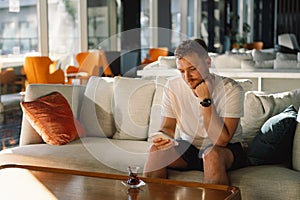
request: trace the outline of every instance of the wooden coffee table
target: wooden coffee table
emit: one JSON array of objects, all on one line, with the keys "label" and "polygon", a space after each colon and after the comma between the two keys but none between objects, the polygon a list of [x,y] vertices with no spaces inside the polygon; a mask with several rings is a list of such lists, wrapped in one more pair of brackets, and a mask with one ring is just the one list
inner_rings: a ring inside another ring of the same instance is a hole
[{"label": "wooden coffee table", "polygon": [[239,189],[235,187],[221,185],[203,184],[201,183],[149,178],[140,177],[146,184],[138,188],[130,188],[121,183],[127,180],[127,176],[121,175],[98,173],[52,168],[17,165],[6,165],[0,167],[0,189],[1,199],[64,199],[80,200],[99,199],[159,199],[163,200],[168,199],[211,199],[215,200],[222,199],[241,199]]}]

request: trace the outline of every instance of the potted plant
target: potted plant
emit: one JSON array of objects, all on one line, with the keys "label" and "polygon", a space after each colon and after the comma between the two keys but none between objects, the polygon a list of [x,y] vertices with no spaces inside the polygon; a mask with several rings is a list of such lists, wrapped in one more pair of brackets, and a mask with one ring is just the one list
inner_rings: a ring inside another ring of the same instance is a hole
[{"label": "potted plant", "polygon": [[244,22],[243,25],[243,32],[241,36],[238,31],[238,25],[240,17],[235,13],[231,12],[230,15],[231,26],[229,30],[228,31],[230,39],[231,44],[231,48],[235,48],[240,49],[238,48],[244,47],[244,45],[247,41],[247,36],[249,33],[251,29],[251,27],[248,23]]}]

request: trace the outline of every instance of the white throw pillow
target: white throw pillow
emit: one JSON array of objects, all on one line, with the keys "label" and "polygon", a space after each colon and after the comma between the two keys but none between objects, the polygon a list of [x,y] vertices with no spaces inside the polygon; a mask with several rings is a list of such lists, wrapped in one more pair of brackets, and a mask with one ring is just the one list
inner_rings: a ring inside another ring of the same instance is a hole
[{"label": "white throw pillow", "polygon": [[274,63],[274,68],[277,69],[295,69],[300,68],[300,64],[299,64],[297,59],[297,55],[295,54],[284,53],[278,52],[276,55],[276,59]]},{"label": "white throw pillow", "polygon": [[256,61],[255,63],[255,67],[258,68],[270,69],[274,68],[274,61],[276,60],[266,60],[264,61],[260,61],[262,62]]},{"label": "white throw pillow", "polygon": [[282,60],[276,59],[274,62],[274,69],[300,69],[300,63],[297,62],[297,60]]},{"label": "white throw pillow", "polygon": [[153,80],[149,80],[134,78],[116,77],[114,84],[114,94],[113,113],[117,130],[112,139],[144,140],[146,140],[148,136],[149,119],[152,102],[155,89],[155,83]]},{"label": "white throw pillow", "polygon": [[267,119],[281,112],[290,105],[294,105],[295,108],[299,108],[300,104],[300,89],[296,89],[291,91],[278,93],[268,94],[260,92],[250,91],[245,93],[244,110],[244,117],[241,118],[241,123],[243,130],[243,136],[246,141],[249,141],[253,139],[258,131]]},{"label": "white throw pillow", "polygon": [[276,55],[276,60],[290,60],[297,61],[297,56],[296,54],[284,53],[278,52]]},{"label": "white throw pillow", "polygon": [[157,132],[160,128],[162,121],[161,111],[162,109],[162,98],[164,90],[164,87],[167,81],[167,78],[163,77],[157,77],[156,82],[156,88],[154,96],[152,105],[151,110],[149,125],[149,129],[148,134],[150,138],[151,136],[151,134]]},{"label": "white throw pillow", "polygon": [[247,60],[252,59],[252,55],[249,53],[226,53],[224,54],[211,57],[213,62],[213,64],[217,69],[220,68],[224,68],[228,69],[233,68],[241,68],[241,64],[242,60]]},{"label": "white throw pillow", "polygon": [[249,79],[235,79],[235,81],[239,83],[242,87],[244,91],[244,92],[251,91],[252,91],[253,87],[253,84],[251,80]]},{"label": "white throw pillow", "polygon": [[146,65],[143,69],[144,70],[150,70],[154,69],[159,68],[159,64],[158,61],[155,61],[151,63]]},{"label": "white throw pillow", "polygon": [[158,60],[159,66],[167,69],[172,68],[176,68],[176,57],[174,56],[159,56]]},{"label": "white throw pillow", "polygon": [[272,69],[274,65],[274,60],[257,61],[251,60],[242,60],[241,67],[243,69]]},{"label": "white throw pillow", "polygon": [[115,79],[107,77],[93,77],[95,76],[89,78],[82,104],[80,116],[80,121],[85,128],[88,136],[112,137],[116,130],[113,117],[112,110],[113,80]]},{"label": "white throw pillow", "polygon": [[252,51],[253,60],[257,62],[262,62],[268,60],[274,60],[276,57],[276,53],[264,52],[255,49],[253,50]]}]

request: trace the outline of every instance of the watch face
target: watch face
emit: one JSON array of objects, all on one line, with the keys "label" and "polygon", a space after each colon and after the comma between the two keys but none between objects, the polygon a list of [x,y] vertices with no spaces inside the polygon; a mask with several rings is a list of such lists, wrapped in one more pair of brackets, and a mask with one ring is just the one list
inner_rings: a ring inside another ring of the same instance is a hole
[{"label": "watch face", "polygon": [[204,107],[208,107],[212,104],[212,100],[210,98],[206,98],[201,102],[199,103]]}]

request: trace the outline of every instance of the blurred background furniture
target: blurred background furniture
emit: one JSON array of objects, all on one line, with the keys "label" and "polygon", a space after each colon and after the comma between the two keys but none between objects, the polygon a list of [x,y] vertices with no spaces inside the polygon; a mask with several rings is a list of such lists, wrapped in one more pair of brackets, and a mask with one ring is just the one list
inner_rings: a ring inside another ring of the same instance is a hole
[{"label": "blurred background furniture", "polygon": [[13,91],[15,90],[15,86],[14,84],[16,77],[16,75],[13,68],[6,68],[4,71],[0,72],[0,95],[8,93],[10,89],[11,90]]},{"label": "blurred background furniture", "polygon": [[263,42],[259,41],[255,41],[257,42],[248,43],[244,44],[244,48],[248,50],[256,49],[257,50],[262,50],[263,48]]},{"label": "blurred background furniture", "polygon": [[[87,81],[90,76],[99,76],[102,72],[104,76],[113,77],[113,74],[110,68],[104,51],[102,50],[92,50],[94,51],[83,52],[79,52],[76,56],[76,60],[78,64],[78,66],[73,66],[71,65],[67,67],[66,72],[68,79],[68,83],[71,85],[74,79],[78,79],[81,81]],[[102,67],[103,71],[99,72],[101,67]]]},{"label": "blurred background furniture", "polygon": [[26,75],[25,71],[24,66],[22,66],[19,71],[19,73],[16,73],[16,77],[14,83],[14,84],[17,89],[17,91],[24,92],[25,90],[26,79]]},{"label": "blurred background furniture", "polygon": [[53,61],[47,56],[31,56],[25,58],[24,70],[26,74],[27,82],[29,84],[35,83],[54,84],[64,84],[65,82],[65,78],[64,71],[60,69],[56,69],[56,63]]},{"label": "blurred background furniture", "polygon": [[22,101],[22,94],[20,93],[16,93],[17,91],[17,76],[14,70],[14,68],[10,67],[0,72],[0,137],[2,141],[0,145],[1,150],[4,145],[5,141],[10,141],[8,142],[16,141],[15,139],[19,137],[19,135],[13,136],[15,137],[12,141],[12,138],[8,135],[16,130],[20,133],[20,123],[18,124],[15,123],[19,118],[21,123],[21,118],[20,118],[15,117],[19,114],[21,114],[21,112],[19,112],[20,104],[21,99]]},{"label": "blurred background furniture", "polygon": [[278,37],[278,39],[279,51],[285,53],[291,53],[298,54],[296,53],[300,51],[300,48],[296,37],[295,34],[291,33],[283,33],[285,34],[280,34]]},{"label": "blurred background furniture", "polygon": [[112,51],[107,51],[105,52],[109,66],[114,76],[136,77],[136,71],[139,67],[141,64],[141,56],[140,49],[135,49],[137,50],[132,50]]},{"label": "blurred background furniture", "polygon": [[151,48],[148,50],[148,54],[146,58],[144,58],[143,62],[142,60],[142,65],[151,63],[155,61],[157,61],[159,56],[168,56],[169,52],[168,53],[168,48],[166,47],[160,47],[158,48]]}]

